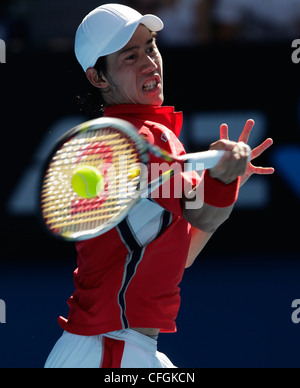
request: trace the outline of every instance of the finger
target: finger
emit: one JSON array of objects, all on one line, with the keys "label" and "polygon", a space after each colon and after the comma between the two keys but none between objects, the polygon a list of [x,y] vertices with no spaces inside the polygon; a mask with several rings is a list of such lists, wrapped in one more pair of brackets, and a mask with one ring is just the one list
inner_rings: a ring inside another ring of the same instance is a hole
[{"label": "finger", "polygon": [[254,149],[253,149],[251,157],[251,161],[252,160],[258,157],[265,151],[270,147],[273,145],[273,140],[270,138],[268,138],[260,145]]},{"label": "finger", "polygon": [[252,130],[255,124],[255,121],[251,119],[248,119],[246,123],[242,133],[239,139],[239,142],[243,142],[247,144]]},{"label": "finger", "polygon": [[229,140],[229,136],[228,125],[226,124],[222,124],[220,128],[220,139],[223,140]]},{"label": "finger", "polygon": [[272,175],[275,171],[275,169],[271,167],[257,167],[253,166],[252,171],[252,173],[260,175]]}]

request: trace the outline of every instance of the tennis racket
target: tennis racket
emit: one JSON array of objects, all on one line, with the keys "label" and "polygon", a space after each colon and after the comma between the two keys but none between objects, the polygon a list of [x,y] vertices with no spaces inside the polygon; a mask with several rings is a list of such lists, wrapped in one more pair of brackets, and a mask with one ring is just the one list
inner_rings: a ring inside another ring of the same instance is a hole
[{"label": "tennis racket", "polygon": [[[126,121],[113,118],[99,118],[79,125],[67,132],[57,143],[47,161],[41,182],[40,201],[41,215],[48,230],[53,234],[66,240],[75,241],[90,239],[109,231],[123,220],[132,208],[142,197],[146,197],[177,173],[183,171],[201,170],[210,169],[217,165],[223,156],[225,151],[208,151],[185,155],[175,158],[158,147],[151,145],[142,137],[138,133],[136,128]],[[87,166],[98,169],[102,178],[101,190],[91,198],[83,198],[76,193],[71,183],[74,172],[79,166]],[[172,165],[171,169],[165,172],[148,184],[148,175],[141,173],[149,163],[150,153]]]}]

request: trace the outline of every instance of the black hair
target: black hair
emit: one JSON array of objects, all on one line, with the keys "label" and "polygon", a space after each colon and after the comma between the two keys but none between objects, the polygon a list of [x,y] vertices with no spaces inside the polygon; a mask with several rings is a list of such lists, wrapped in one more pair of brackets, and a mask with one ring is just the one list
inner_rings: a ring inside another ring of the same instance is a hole
[{"label": "black hair", "polygon": [[[103,91],[91,85],[89,91],[84,96],[80,95],[77,96],[77,101],[80,106],[80,110],[86,114],[92,117],[102,115],[106,105],[104,99],[102,95]],[[94,67],[100,77],[102,73],[106,78],[108,77],[107,68],[107,57],[99,57]]]},{"label": "black hair", "polygon": [[103,56],[105,57],[99,57],[94,67],[100,77],[101,73],[106,77],[107,77],[107,56]]}]

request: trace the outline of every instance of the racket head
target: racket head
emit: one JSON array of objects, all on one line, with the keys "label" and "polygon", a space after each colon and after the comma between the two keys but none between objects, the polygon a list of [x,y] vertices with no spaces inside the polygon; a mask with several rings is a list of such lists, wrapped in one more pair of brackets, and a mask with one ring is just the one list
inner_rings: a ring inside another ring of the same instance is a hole
[{"label": "racket head", "polygon": [[[149,160],[147,149],[148,144],[143,138],[139,136],[136,128],[126,121],[114,118],[100,118],[88,121],[73,128],[64,135],[57,143],[46,163],[40,186],[40,210],[43,221],[49,231],[58,238],[71,241],[78,241],[92,238],[107,232],[123,220],[131,209],[140,199],[138,188],[140,177],[130,172],[139,170],[141,165],[148,164]],[[87,166],[96,167],[102,174],[104,181],[103,190],[94,198],[83,198],[74,192],[71,182],[74,170],[81,166]]]}]

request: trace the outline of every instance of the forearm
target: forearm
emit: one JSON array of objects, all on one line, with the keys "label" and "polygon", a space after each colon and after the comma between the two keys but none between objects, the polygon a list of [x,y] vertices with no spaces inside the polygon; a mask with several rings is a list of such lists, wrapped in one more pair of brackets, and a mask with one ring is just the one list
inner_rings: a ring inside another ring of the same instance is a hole
[{"label": "forearm", "polygon": [[203,232],[211,234],[215,232],[229,217],[232,212],[234,205],[224,208],[218,208],[204,203],[200,209],[195,209],[191,210],[187,209],[183,209],[183,216],[193,227],[202,231]]},{"label": "forearm", "polygon": [[[229,188],[232,191],[231,196],[228,190],[228,186],[226,187],[218,182],[212,181],[210,178],[205,180],[205,175],[199,185],[205,185],[197,191],[200,188],[195,188],[183,198],[182,205],[183,217],[192,225],[191,234],[191,241],[186,264],[186,268],[190,267],[206,245],[214,233],[229,217],[233,209],[235,200],[236,200],[238,191],[238,182]],[[209,202],[207,203],[203,202],[201,207],[193,206],[197,203],[197,194],[202,192],[204,195],[204,201]],[[204,184],[206,180],[207,185]],[[222,198],[218,198],[220,195]]]},{"label": "forearm", "polygon": [[[188,193],[182,200],[182,207],[183,217],[194,227],[207,233],[214,233],[218,228],[222,224],[227,220],[231,213],[238,196],[239,186],[239,179],[227,185],[215,179],[211,178],[209,172],[206,171],[199,185]],[[199,201],[199,196],[203,202]],[[199,206],[192,206],[197,204]]]}]

